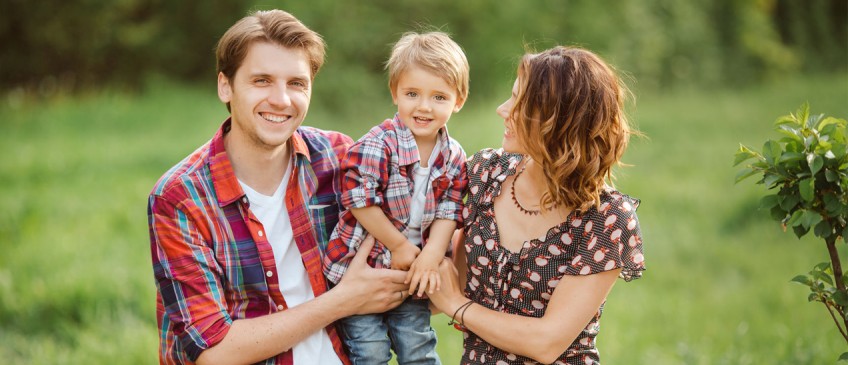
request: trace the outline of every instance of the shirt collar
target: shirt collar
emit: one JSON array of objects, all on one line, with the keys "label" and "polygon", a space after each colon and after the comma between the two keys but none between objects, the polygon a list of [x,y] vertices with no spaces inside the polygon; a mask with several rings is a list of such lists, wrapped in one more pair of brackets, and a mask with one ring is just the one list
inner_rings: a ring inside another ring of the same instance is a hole
[{"label": "shirt collar", "polygon": [[[396,133],[398,141],[398,164],[402,166],[413,164],[421,160],[414,135],[408,127],[399,119],[397,112],[391,122]],[[440,150],[438,151],[442,156],[443,161],[449,161],[450,142],[447,131],[446,125],[439,130],[437,137],[439,140]]]},{"label": "shirt collar", "polygon": [[[210,142],[210,150],[207,162],[211,173],[211,177],[214,188],[218,198],[218,204],[222,207],[228,205],[245,196],[245,194],[236,177],[231,162],[225,149],[224,136],[230,131],[231,125],[231,118],[227,118],[223,123]],[[304,157],[307,161],[311,161],[308,147],[297,129],[290,139],[295,155]],[[293,175],[297,167],[296,158],[295,164],[292,168]]]}]

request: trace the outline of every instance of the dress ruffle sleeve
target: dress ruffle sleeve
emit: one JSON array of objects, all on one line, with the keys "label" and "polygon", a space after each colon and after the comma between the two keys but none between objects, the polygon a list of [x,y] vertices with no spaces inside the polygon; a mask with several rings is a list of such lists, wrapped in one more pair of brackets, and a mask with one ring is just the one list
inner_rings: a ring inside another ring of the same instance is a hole
[{"label": "dress ruffle sleeve", "polygon": [[642,241],[642,236],[636,211],[641,201],[615,191],[603,193],[601,205],[597,208],[592,208],[582,215],[574,218],[571,223],[572,227],[572,238],[576,244],[573,257],[566,271],[566,275],[589,275],[621,268],[620,277],[627,281],[640,278],[645,268]]}]

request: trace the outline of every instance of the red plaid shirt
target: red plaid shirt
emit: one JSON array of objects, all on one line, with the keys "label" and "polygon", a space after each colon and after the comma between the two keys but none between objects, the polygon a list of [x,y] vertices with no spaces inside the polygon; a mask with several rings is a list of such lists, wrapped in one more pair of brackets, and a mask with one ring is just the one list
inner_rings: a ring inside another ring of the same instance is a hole
[{"label": "red plaid shirt", "polygon": [[[367,233],[348,209],[372,206],[379,206],[397,229],[405,235],[410,216],[411,195],[414,187],[413,170],[420,158],[413,133],[396,116],[392,119],[388,119],[373,128],[350,148],[342,162],[341,168],[344,173],[341,198],[344,210],[340,215],[340,221],[333,232],[329,242],[324,260],[324,271],[331,282],[338,283]],[[438,135],[441,147],[430,171],[431,187],[428,191],[421,228],[425,246],[430,226],[435,219],[447,219],[461,222],[462,198],[467,182],[465,170],[466,155],[459,143],[448,136],[446,128],[442,128]],[[392,254],[384,245],[378,243],[369,255],[368,262],[374,268],[389,268]]]},{"label": "red plaid shirt", "polygon": [[[223,339],[234,320],[258,317],[284,310],[288,307],[279,289],[278,275],[286,273],[276,267],[272,249],[266,238],[262,224],[249,210],[250,205],[234,174],[232,166],[224,147],[224,136],[231,126],[228,119],[211,140],[163,175],[150,194],[148,210],[153,268],[158,290],[157,301],[157,314],[160,331],[160,362],[164,364],[193,363],[203,350],[213,346]],[[302,126],[292,136],[294,164],[285,199],[295,241],[300,251],[315,297],[328,290],[321,268],[321,248],[338,220],[339,194],[338,157],[343,154],[352,141],[345,135]],[[326,328],[336,352],[344,363],[349,363],[336,329],[332,324]],[[291,350],[261,362],[267,364],[292,364]]]}]

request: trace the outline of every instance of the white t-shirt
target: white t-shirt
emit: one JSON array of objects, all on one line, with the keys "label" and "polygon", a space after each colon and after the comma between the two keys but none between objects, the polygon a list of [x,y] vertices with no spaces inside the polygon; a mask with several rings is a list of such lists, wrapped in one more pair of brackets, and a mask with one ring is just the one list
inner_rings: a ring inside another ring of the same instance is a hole
[{"label": "white t-shirt", "polygon": [[[264,227],[268,241],[272,248],[277,268],[280,291],[285,299],[287,304],[290,308],[315,298],[299,249],[293,239],[293,232],[284,200],[288,180],[290,179],[293,162],[290,162],[280,185],[272,196],[263,195],[252,189],[241,181],[239,183],[249,200],[251,212],[257,217]],[[294,346],[292,350],[294,364],[340,365],[341,363],[333,348],[332,343],[325,329],[322,328]]]},{"label": "white t-shirt", "polygon": [[437,156],[440,149],[440,142],[438,139],[428,159],[427,167],[421,167],[420,163],[413,168],[413,177],[414,187],[410,207],[410,219],[408,224],[407,239],[416,246],[421,247],[423,239],[422,230],[423,213],[426,206],[427,195],[431,185],[430,176],[431,168]]}]

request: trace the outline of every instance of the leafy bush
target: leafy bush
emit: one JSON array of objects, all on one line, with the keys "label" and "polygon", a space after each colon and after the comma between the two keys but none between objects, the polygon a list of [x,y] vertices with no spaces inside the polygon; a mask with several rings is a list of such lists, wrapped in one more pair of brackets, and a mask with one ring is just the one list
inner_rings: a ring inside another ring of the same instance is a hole
[{"label": "leafy bush", "polygon": [[[769,210],[772,218],[779,221],[784,228],[790,227],[799,239],[811,231],[825,241],[831,262],[818,263],[807,275],[798,275],[792,281],[808,286],[811,291],[808,300],[824,304],[843,337],[848,342],[848,294],[845,284],[848,280],[848,274],[842,270],[837,242],[840,237],[845,244],[848,234],[848,122],[844,119],[809,114],[809,105],[805,103],[796,113],[778,118],[775,124],[777,131],[785,136],[778,141],[770,140],[766,141],[760,153],[742,145],[737,152],[734,165],[751,160],[737,175],[736,183],[754,175],[762,176],[757,183],[764,185],[772,192],[761,199],[761,208]],[[848,352],[842,354],[839,360],[848,360]]]}]

